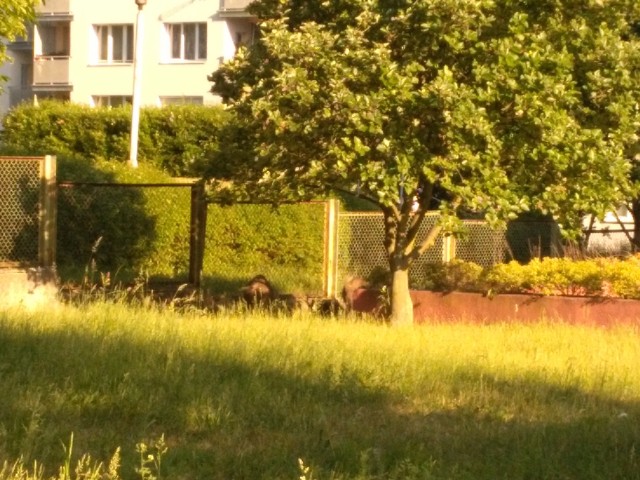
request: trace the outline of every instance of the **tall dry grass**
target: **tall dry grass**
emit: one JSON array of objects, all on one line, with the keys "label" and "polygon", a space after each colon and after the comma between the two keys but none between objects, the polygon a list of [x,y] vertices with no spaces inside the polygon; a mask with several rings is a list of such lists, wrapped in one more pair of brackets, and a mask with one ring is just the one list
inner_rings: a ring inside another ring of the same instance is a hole
[{"label": "tall dry grass", "polygon": [[61,306],[39,311],[5,310],[0,315],[0,461],[42,465],[41,478],[53,477],[68,456],[64,447],[73,433],[73,464],[84,452],[106,465],[120,446],[122,479],[140,478],[140,457],[135,446],[164,436],[168,451],[163,455],[161,477],[171,479],[292,479],[301,477],[321,479],[629,479],[640,478],[640,464],[636,453],[640,440],[640,340],[637,329],[608,330],[555,324],[431,325],[402,329],[355,319],[326,319],[307,314],[284,316],[238,311],[211,316],[195,312],[180,313],[106,302],[75,307]]}]

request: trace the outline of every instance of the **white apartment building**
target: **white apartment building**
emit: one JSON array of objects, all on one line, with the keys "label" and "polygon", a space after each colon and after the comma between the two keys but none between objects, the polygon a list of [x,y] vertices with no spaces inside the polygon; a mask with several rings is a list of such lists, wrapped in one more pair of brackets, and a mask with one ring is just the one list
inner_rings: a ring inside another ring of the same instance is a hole
[{"label": "white apartment building", "polygon": [[179,103],[211,104],[220,101],[209,92],[212,84],[206,79],[223,61],[233,56],[239,44],[251,42],[255,28],[255,20],[245,10],[251,0],[106,0],[48,0],[39,7],[36,24],[31,29],[29,38],[10,43],[7,50],[14,61],[0,66],[0,73],[9,77],[0,96],[0,116],[17,103],[47,98],[56,98],[93,106],[116,105],[131,101],[133,89],[135,38],[139,4],[144,4],[141,11],[143,47],[139,61],[141,104],[157,106]]}]

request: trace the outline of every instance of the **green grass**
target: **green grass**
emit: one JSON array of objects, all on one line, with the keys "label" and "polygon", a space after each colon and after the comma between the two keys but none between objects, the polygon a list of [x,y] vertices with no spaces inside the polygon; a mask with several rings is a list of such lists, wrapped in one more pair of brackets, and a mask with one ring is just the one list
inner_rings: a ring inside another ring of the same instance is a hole
[{"label": "green grass", "polygon": [[106,464],[120,446],[122,479],[141,478],[136,443],[150,444],[163,434],[168,448],[162,459],[161,476],[167,479],[298,479],[301,474],[298,458],[310,469],[304,476],[319,479],[640,479],[640,345],[638,331],[629,329],[610,330],[553,324],[435,325],[397,329],[371,322],[321,319],[306,313],[287,317],[232,312],[212,317],[197,312],[181,313],[103,303],[78,307],[60,306],[44,311],[6,310],[0,313],[0,462],[22,459],[25,465],[42,464],[45,477],[57,475],[73,435],[73,463],[83,452]]}]

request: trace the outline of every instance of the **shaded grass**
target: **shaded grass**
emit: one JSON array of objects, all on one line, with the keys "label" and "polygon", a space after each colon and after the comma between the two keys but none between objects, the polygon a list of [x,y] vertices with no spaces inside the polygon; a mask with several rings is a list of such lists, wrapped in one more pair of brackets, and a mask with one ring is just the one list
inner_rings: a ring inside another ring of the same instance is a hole
[{"label": "shaded grass", "polygon": [[317,479],[530,479],[640,479],[640,464],[636,453],[640,440],[640,344],[637,331],[630,329],[605,330],[563,325],[431,325],[402,329],[351,319],[329,320],[301,314],[287,317],[231,312],[213,317],[194,312],[180,313],[104,303],[79,307],[59,306],[45,312],[3,311],[0,316],[0,461],[22,457],[27,464],[37,459],[52,474],[64,459],[63,445],[74,432],[74,450],[107,462],[117,447],[122,447],[122,478],[135,478],[135,445],[165,435],[169,450],[163,461],[163,478],[208,479],[299,478],[298,458],[302,458]]}]

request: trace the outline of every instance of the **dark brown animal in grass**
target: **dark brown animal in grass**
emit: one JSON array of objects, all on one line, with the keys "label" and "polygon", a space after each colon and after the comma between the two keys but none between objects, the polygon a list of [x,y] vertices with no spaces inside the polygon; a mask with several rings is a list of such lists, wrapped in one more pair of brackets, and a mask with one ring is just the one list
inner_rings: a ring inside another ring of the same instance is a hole
[{"label": "dark brown animal in grass", "polygon": [[268,305],[276,296],[274,289],[270,283],[264,275],[257,275],[250,280],[247,285],[241,288],[241,294],[243,299],[250,308]]},{"label": "dark brown animal in grass", "polygon": [[363,278],[358,276],[352,276],[347,278],[347,279],[342,290],[342,299],[344,308],[347,312],[353,310],[355,300],[356,300],[360,290],[369,288],[370,286],[369,282]]}]

